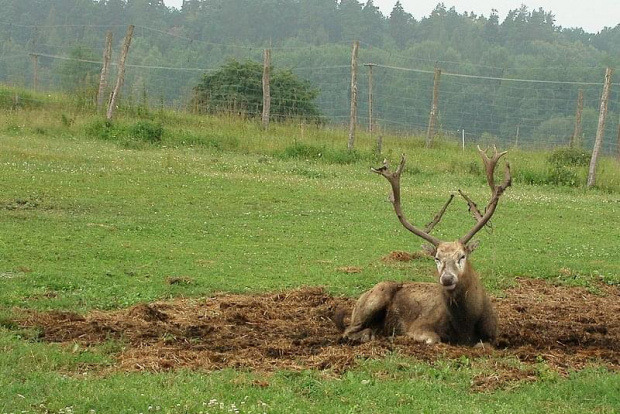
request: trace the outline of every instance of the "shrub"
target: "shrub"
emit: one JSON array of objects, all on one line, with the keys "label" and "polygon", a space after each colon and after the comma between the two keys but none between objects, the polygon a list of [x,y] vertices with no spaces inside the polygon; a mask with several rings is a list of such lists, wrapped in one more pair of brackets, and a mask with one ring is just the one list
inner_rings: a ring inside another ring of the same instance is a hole
[{"label": "shrub", "polygon": [[590,154],[582,149],[576,148],[566,147],[555,150],[551,153],[548,158],[549,163],[556,167],[576,167],[589,165],[590,159]]},{"label": "shrub", "polygon": [[567,116],[555,116],[544,121],[533,130],[533,140],[536,142],[545,142],[568,143],[570,140],[573,133],[574,120],[573,117]]},{"label": "shrub", "polygon": [[129,130],[131,137],[140,141],[152,144],[157,144],[161,143],[163,136],[164,132],[164,128],[161,124],[150,121],[140,121],[130,127]]},{"label": "shrub", "polygon": [[115,140],[117,137],[117,133],[112,122],[105,120],[98,119],[90,124],[86,127],[86,131],[87,135],[93,138],[104,140]]},{"label": "shrub", "polygon": [[562,185],[574,187],[578,187],[582,182],[579,180],[578,173],[572,169],[562,166],[556,166],[550,170],[548,174],[548,178],[547,183],[557,185]]},{"label": "shrub", "polygon": [[17,109],[33,109],[42,107],[43,103],[38,99],[31,92],[18,90],[10,88],[0,88],[0,109],[8,109],[12,110]]},{"label": "shrub", "polygon": [[141,144],[160,144],[163,138],[164,129],[161,124],[150,121],[139,121],[134,124],[127,126],[120,123],[103,120],[98,120],[87,126],[86,130],[88,135],[94,138],[110,141],[116,141],[126,147],[133,148],[139,148]]},{"label": "shrub", "polygon": [[313,159],[319,159],[325,151],[325,147],[319,147],[311,145],[301,144],[297,144],[285,148],[281,158]]},{"label": "shrub", "polygon": [[61,121],[63,126],[69,128],[67,127],[71,127],[74,123],[75,119],[70,117],[63,113],[62,115],[61,113]]},{"label": "shrub", "polygon": [[514,174],[514,180],[520,182],[531,185],[543,185],[548,183],[549,177],[547,173],[536,169],[530,169],[526,167],[526,168],[517,169]]},{"label": "shrub", "polygon": [[550,184],[577,187],[583,184],[586,181],[580,178],[580,171],[589,164],[590,156],[586,151],[576,148],[565,147],[555,150],[548,156],[547,160],[549,164],[549,170],[547,176],[547,183]]},{"label": "shrub", "polygon": [[[193,106],[197,111],[205,113],[230,113],[253,117],[261,116],[263,103],[262,80],[263,67],[259,63],[251,61],[243,62],[231,61],[215,72],[204,74],[202,79],[194,88]],[[307,81],[299,78],[289,70],[272,70],[270,78],[271,92],[271,104],[270,115],[272,119],[280,121],[292,118],[298,118],[316,122],[320,122],[320,113],[314,101],[320,92]]]},{"label": "shrub", "polygon": [[284,151],[276,154],[279,158],[286,159],[291,158],[309,160],[322,160],[328,163],[339,164],[350,164],[364,160],[375,161],[375,154],[371,152],[361,152],[356,150],[338,149],[330,149],[323,146],[318,146],[303,144],[295,144],[284,149]]}]

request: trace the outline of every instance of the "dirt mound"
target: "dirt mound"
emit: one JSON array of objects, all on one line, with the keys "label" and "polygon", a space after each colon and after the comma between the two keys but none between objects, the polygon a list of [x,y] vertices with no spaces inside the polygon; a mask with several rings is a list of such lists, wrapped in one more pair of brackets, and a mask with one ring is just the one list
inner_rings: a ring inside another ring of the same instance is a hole
[{"label": "dirt mound", "polygon": [[[261,295],[237,295],[223,294],[201,299],[188,299],[137,305],[129,309],[112,312],[95,312],[82,316],[64,312],[32,313],[16,322],[21,326],[39,327],[42,341],[73,344],[78,343],[85,347],[113,339],[121,341],[125,346],[118,356],[118,364],[112,369],[157,371],[181,368],[216,370],[228,367],[243,368],[266,372],[282,369],[320,369],[338,374],[355,365],[358,358],[376,358],[394,352],[432,363],[440,359],[478,364],[486,374],[475,377],[473,389],[487,389],[502,386],[513,381],[535,380],[538,376],[537,364],[543,360],[561,375],[592,363],[601,364],[615,370],[620,369],[620,291],[619,287],[600,286],[600,294],[592,294],[584,289],[552,286],[538,280],[520,279],[516,287],[506,291],[503,297],[493,299],[500,321],[500,334],[496,350],[475,349],[445,345],[431,346],[416,344],[401,337],[380,339],[366,344],[344,343],[330,318],[339,307],[352,307],[355,300],[331,296],[318,287]],[[515,366],[515,356],[521,363]]]},{"label": "dirt mound", "polygon": [[382,261],[387,262],[407,262],[418,259],[428,257],[428,253],[421,251],[410,252],[402,251],[393,251],[387,255],[382,258]]}]

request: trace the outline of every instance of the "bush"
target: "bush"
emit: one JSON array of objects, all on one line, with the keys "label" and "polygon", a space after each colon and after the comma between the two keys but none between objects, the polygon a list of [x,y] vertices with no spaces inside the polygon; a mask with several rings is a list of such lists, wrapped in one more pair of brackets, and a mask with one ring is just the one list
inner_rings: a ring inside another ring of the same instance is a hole
[{"label": "bush", "polygon": [[541,185],[548,184],[549,180],[549,175],[545,172],[536,169],[522,168],[515,171],[514,176],[514,180],[520,182],[531,185]]},{"label": "bush", "polygon": [[582,167],[589,165],[590,159],[590,154],[583,150],[578,148],[572,148],[568,147],[555,150],[548,156],[547,160],[549,164],[549,170],[547,176],[547,184],[570,186],[577,187],[585,183],[585,179],[581,179],[580,174]]},{"label": "bush", "polygon": [[368,152],[361,152],[356,150],[338,149],[330,149],[323,146],[318,146],[303,144],[295,144],[284,149],[284,151],[276,154],[275,155],[282,159],[291,159],[289,158],[308,160],[322,160],[328,163],[339,164],[351,164],[363,160],[376,161],[374,153]]},{"label": "bush", "polygon": [[576,148],[565,147],[556,150],[549,155],[548,160],[549,163],[556,167],[574,167],[585,166],[589,165],[590,159],[590,154],[582,149]]},{"label": "bush", "polygon": [[152,144],[157,144],[161,143],[163,137],[164,129],[161,124],[148,121],[140,121],[130,127],[129,132],[133,138],[138,140],[144,142]]},{"label": "bush", "polygon": [[95,121],[86,127],[86,131],[87,135],[93,138],[104,140],[116,140],[117,136],[117,132],[112,122],[105,120],[99,120],[101,119]]},{"label": "bush", "polygon": [[573,133],[574,123],[573,117],[567,116],[555,116],[544,121],[533,130],[533,140],[536,142],[544,142],[567,143],[569,142]]},{"label": "bush", "polygon": [[106,120],[97,120],[91,124],[86,128],[87,134],[91,137],[108,141],[114,141],[118,142],[124,146],[130,148],[139,148],[141,144],[161,144],[165,130],[161,124],[150,121],[139,121],[134,124],[129,126]]},{"label": "bush", "polygon": [[[243,62],[231,61],[218,70],[211,73],[204,74],[202,79],[194,88],[193,106],[198,111],[204,113],[229,113],[252,117],[260,117],[262,113],[263,102],[262,79],[263,67],[259,63],[251,61]],[[314,122],[320,122],[320,113],[314,101],[318,95],[318,90],[312,87],[308,81],[299,78],[289,70],[272,70],[270,77],[271,92],[270,90],[271,102],[270,115],[271,119],[279,121],[294,118],[305,119]]]},{"label": "bush", "polygon": [[296,144],[285,148],[281,158],[311,159],[319,159],[325,151],[325,147],[319,147],[310,145],[300,144]]},{"label": "bush", "polygon": [[8,109],[12,110],[19,109],[32,109],[39,108],[43,106],[42,102],[31,93],[27,91],[20,91],[10,88],[0,88],[0,109]]},{"label": "bush", "polygon": [[556,166],[550,170],[548,174],[548,180],[547,180],[549,184],[569,186],[574,187],[578,187],[581,183],[578,176],[577,172],[573,170],[563,166]]}]

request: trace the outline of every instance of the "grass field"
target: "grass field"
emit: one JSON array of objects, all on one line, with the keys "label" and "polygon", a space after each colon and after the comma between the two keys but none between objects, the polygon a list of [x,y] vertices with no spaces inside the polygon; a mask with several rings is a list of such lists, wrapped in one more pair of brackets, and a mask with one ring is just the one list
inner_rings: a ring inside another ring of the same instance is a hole
[{"label": "grass field", "polygon": [[[424,260],[394,265],[380,259],[392,251],[416,251],[422,243],[400,226],[387,199],[389,184],[368,169],[382,162],[372,151],[374,140],[360,133],[355,154],[347,153],[344,131],[296,125],[275,126],[266,133],[252,122],[161,113],[142,119],[124,117],[110,126],[90,115],[38,108],[0,112],[0,163],[2,170],[0,201],[0,350],[0,412],[104,413],[194,412],[472,412],[520,413],[613,412],[620,410],[620,378],[617,372],[596,364],[563,377],[550,372],[534,381],[483,393],[470,390],[472,378],[480,370],[494,366],[447,361],[430,364],[396,353],[386,358],[360,360],[358,366],[340,376],[326,371],[279,371],[268,374],[241,369],[216,371],[182,370],[137,373],[114,370],[116,356],[124,344],[113,341],[90,349],[40,342],[36,332],[18,327],[13,320],[26,311],[90,312],[120,309],[143,303],[176,298],[199,298],[219,292],[256,294],[319,285],[334,295],[355,297],[380,280],[430,280],[434,264]],[[508,155],[516,180],[504,196],[493,219],[493,231],[480,231],[481,246],[472,259],[487,288],[498,297],[520,277],[539,278],[554,284],[585,287],[594,293],[601,284],[620,284],[620,172],[616,160],[602,159],[596,188],[588,191],[570,179],[585,180],[585,167],[565,168],[563,185],[552,185],[548,154],[511,150]],[[402,182],[404,208],[412,222],[426,224],[452,192],[462,188],[482,206],[490,196],[475,148],[464,151],[444,140],[428,151],[419,139],[385,136],[383,153],[394,165],[403,151],[409,160]],[[464,202],[455,202],[434,233],[442,239],[457,239],[473,225]],[[537,368],[546,373],[543,359]]]}]

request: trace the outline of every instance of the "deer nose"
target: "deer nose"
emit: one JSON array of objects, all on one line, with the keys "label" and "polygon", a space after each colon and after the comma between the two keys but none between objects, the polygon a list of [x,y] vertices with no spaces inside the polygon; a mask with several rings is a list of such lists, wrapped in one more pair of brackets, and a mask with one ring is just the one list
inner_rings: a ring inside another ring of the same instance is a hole
[{"label": "deer nose", "polygon": [[441,274],[440,281],[441,285],[446,288],[454,288],[458,280],[456,275],[455,275],[451,273],[445,273],[447,272]]}]

